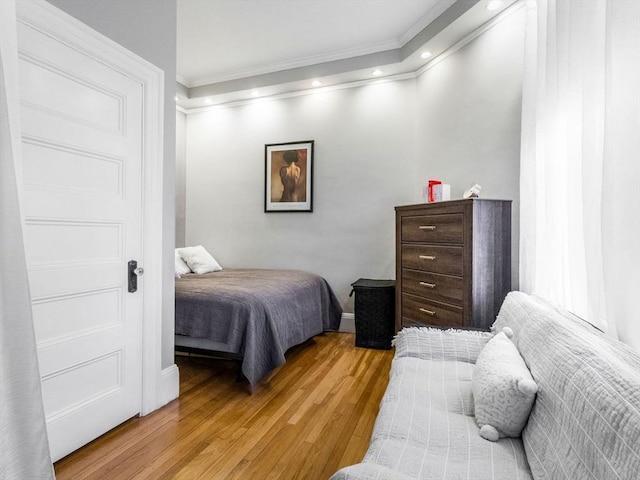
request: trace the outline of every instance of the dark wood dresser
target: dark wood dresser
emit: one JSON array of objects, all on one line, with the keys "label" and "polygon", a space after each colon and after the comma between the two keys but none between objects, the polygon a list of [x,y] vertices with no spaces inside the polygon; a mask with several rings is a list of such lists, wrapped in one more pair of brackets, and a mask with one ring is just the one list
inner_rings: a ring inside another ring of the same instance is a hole
[{"label": "dark wood dresser", "polygon": [[395,207],[396,213],[396,331],[406,326],[427,325],[442,327],[488,329],[495,319],[504,298],[511,289],[511,200],[467,199]]}]

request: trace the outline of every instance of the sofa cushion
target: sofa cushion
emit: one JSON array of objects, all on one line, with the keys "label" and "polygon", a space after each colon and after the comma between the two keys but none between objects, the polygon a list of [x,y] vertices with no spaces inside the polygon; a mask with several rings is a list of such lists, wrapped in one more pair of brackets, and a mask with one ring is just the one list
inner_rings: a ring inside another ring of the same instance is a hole
[{"label": "sofa cushion", "polygon": [[471,332],[448,332],[437,329],[421,328],[409,328],[402,331],[395,339],[396,351],[390,374],[390,381],[380,406],[369,448],[362,463],[343,468],[333,476],[332,480],[369,480],[373,478],[400,480],[470,479],[532,480],[520,439],[504,439],[497,443],[487,442],[479,436],[475,421],[471,381],[476,356],[489,339],[490,335]]},{"label": "sofa cushion", "polygon": [[513,329],[513,339],[539,388],[537,398],[522,436],[532,473],[536,479],[636,479],[640,470],[640,449],[637,444],[640,437],[640,355],[629,347],[608,337],[581,320],[550,305],[541,299],[513,291],[506,298],[494,326],[497,330],[507,326]]},{"label": "sofa cushion", "polygon": [[473,373],[472,386],[475,408],[475,415],[477,423],[481,428],[480,435],[487,440],[496,441],[500,438],[507,437],[519,437],[526,423],[535,398],[537,387],[527,367],[515,346],[503,331],[489,341],[478,357]]}]

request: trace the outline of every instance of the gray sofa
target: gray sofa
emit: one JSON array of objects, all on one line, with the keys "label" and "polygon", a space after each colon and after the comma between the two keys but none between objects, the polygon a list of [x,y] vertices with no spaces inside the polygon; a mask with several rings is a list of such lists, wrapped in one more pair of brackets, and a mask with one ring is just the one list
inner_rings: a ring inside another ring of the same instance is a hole
[{"label": "gray sofa", "polygon": [[362,462],[342,469],[332,476],[331,480],[376,479],[380,480],[483,479],[515,480],[540,479],[640,480],[640,354],[625,345],[610,339],[592,326],[568,313],[555,309],[541,299],[513,291],[506,298],[494,325],[495,332],[509,326],[513,331],[512,339],[538,386],[537,396],[521,438],[503,438],[494,443],[481,438],[474,416],[474,403],[471,385],[475,359],[491,337],[490,333],[414,328],[401,330],[395,341],[396,351],[390,374],[390,381],[382,401],[368,450]]}]

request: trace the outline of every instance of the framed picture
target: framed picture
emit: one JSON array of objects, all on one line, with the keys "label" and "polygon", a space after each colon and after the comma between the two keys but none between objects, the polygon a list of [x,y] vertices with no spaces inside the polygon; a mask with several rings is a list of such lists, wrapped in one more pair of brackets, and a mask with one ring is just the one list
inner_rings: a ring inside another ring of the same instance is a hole
[{"label": "framed picture", "polygon": [[313,159],[314,140],[277,144],[265,144],[265,212],[312,212]]}]

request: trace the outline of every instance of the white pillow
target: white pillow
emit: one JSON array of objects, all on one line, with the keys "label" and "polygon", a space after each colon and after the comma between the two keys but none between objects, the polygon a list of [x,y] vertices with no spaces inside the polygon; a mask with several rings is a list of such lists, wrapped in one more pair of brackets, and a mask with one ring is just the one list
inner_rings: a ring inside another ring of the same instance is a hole
[{"label": "white pillow", "polygon": [[191,269],[179,254],[178,249],[175,249],[175,270],[176,278],[180,278],[180,275],[184,274],[191,273]]},{"label": "white pillow", "polygon": [[494,441],[504,437],[518,437],[526,424],[533,405],[538,387],[516,347],[506,335],[512,331],[506,328],[488,342],[478,356],[472,377],[472,388],[474,400],[476,421],[480,429],[480,435],[487,440]]},{"label": "white pillow", "polygon": [[223,270],[222,268],[216,260],[205,250],[203,246],[199,245],[200,246],[179,248],[178,251],[180,255],[184,260],[192,271],[197,274],[201,274]]}]

